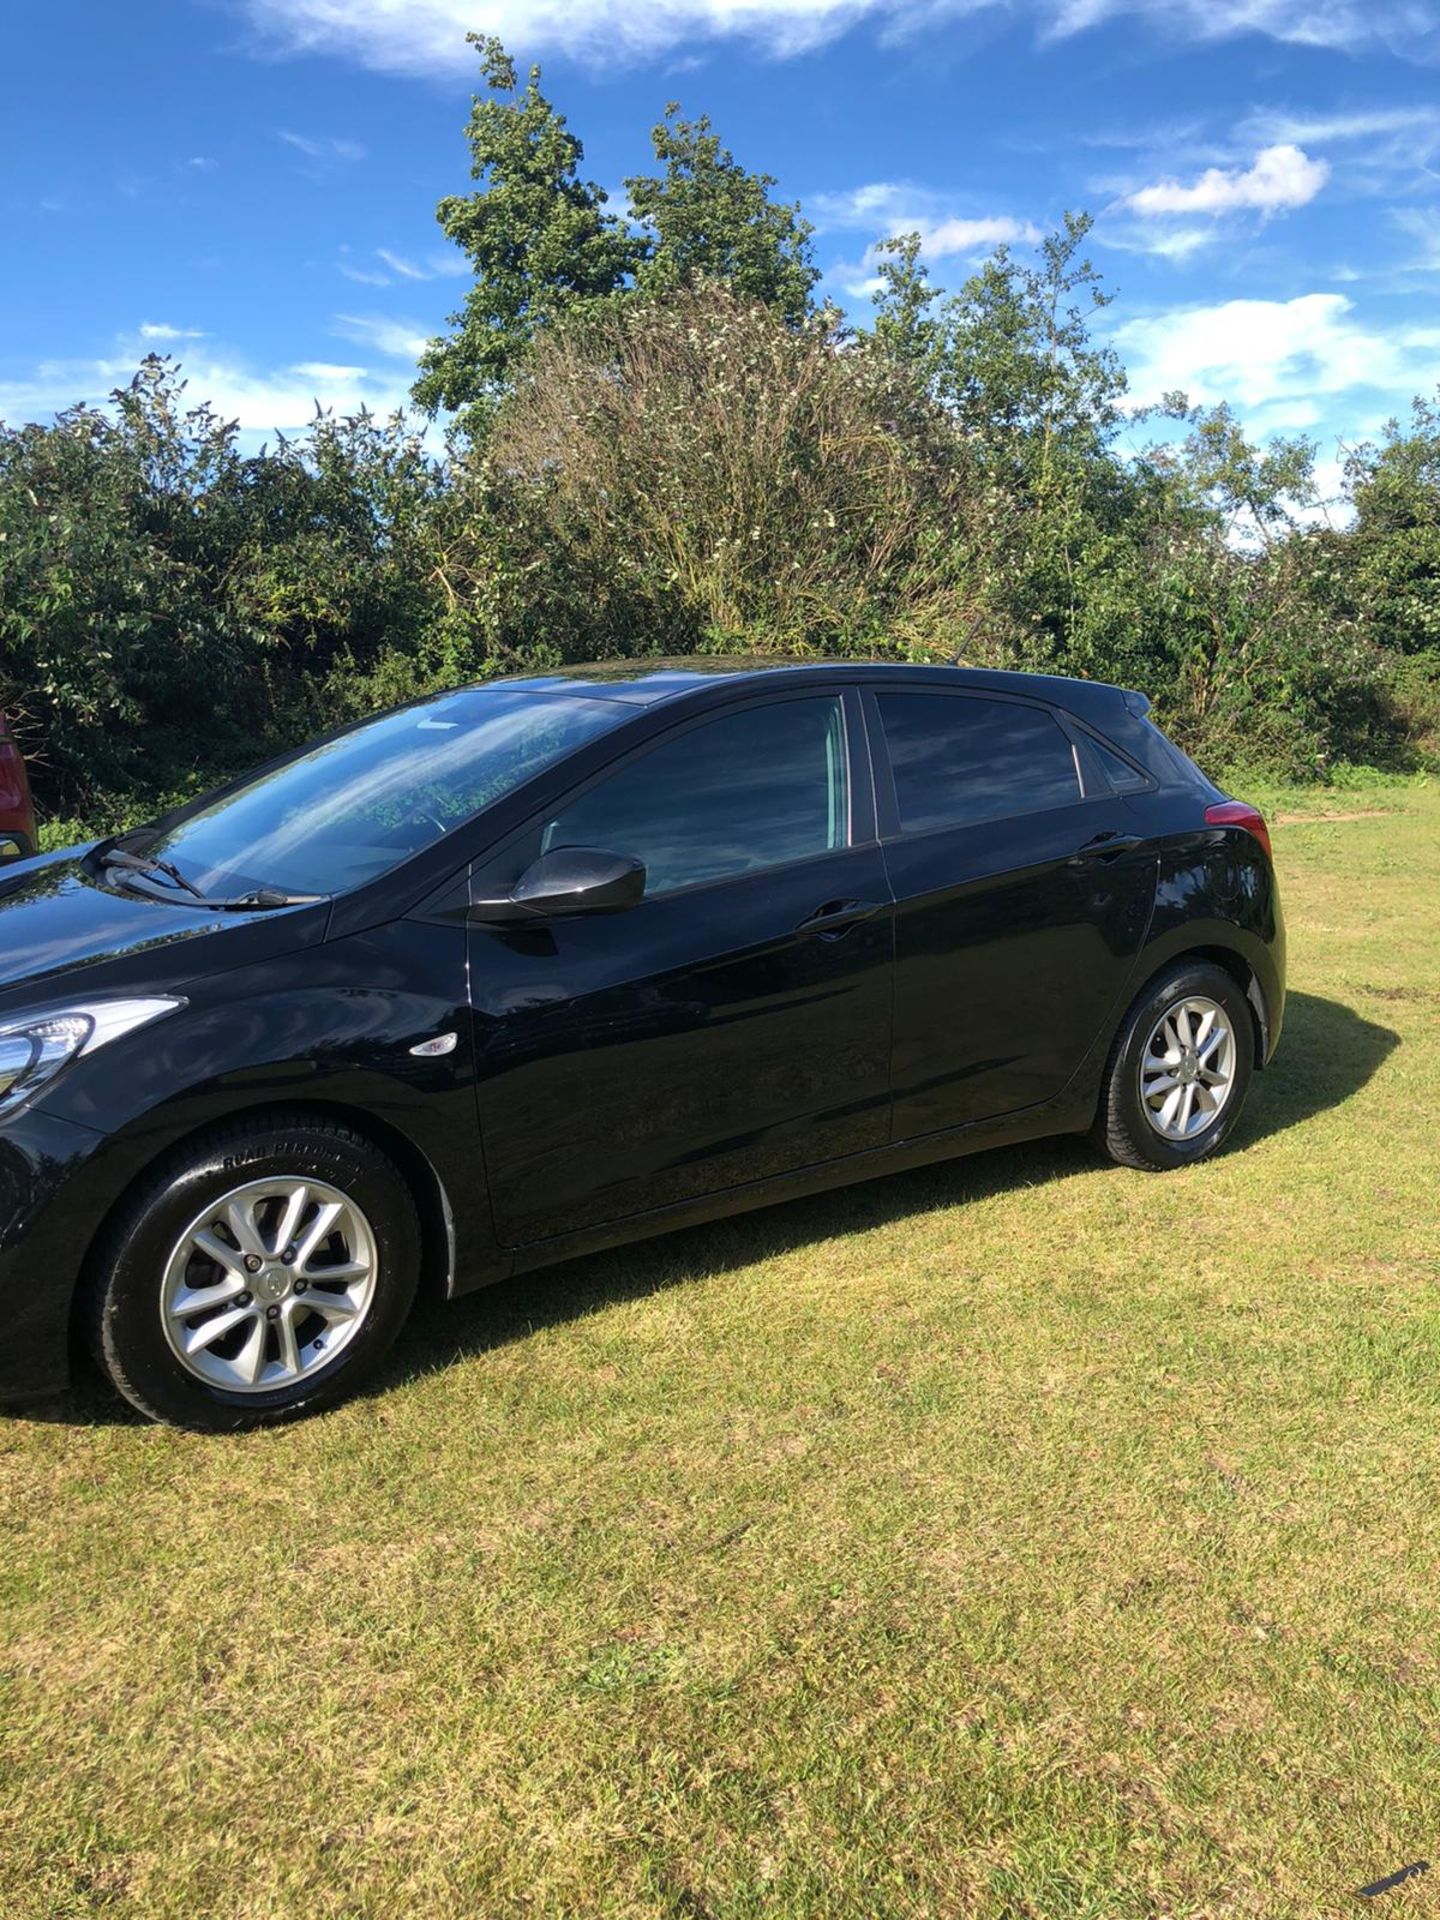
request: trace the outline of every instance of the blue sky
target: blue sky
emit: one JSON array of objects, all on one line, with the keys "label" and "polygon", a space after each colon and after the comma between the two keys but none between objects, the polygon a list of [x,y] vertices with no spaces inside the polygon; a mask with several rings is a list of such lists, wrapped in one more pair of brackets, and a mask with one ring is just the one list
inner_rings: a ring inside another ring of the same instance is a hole
[{"label": "blue sky", "polygon": [[432,218],[437,197],[467,184],[463,129],[474,70],[465,30],[498,31],[519,58],[543,61],[546,87],[586,144],[586,172],[610,189],[649,164],[648,130],[671,97],[708,114],[746,165],[771,171],[814,220],[827,291],[862,313],[872,244],[887,232],[920,226],[936,280],[955,285],[994,238],[1025,242],[1071,206],[1096,214],[1093,256],[1118,296],[1105,321],[1141,401],[1180,386],[1198,400],[1231,399],[1256,432],[1309,431],[1327,462],[1440,379],[1440,0],[719,0],[126,0],[55,0],[18,9],[7,24],[9,82],[0,136],[8,286],[0,308],[0,419],[38,418],[76,398],[100,399],[149,349],[177,353],[201,393],[241,422],[250,438],[303,424],[317,398],[341,407],[402,401],[418,344],[458,302],[464,274]]}]

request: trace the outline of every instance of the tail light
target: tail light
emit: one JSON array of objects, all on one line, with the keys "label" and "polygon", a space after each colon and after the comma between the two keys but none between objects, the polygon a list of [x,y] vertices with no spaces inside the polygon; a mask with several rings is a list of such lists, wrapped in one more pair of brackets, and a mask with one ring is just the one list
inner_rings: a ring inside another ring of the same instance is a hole
[{"label": "tail light", "polygon": [[1248,832],[1260,843],[1268,858],[1273,858],[1269,828],[1262,814],[1250,804],[1229,800],[1207,806],[1204,817],[1207,824],[1217,826],[1237,826]]}]

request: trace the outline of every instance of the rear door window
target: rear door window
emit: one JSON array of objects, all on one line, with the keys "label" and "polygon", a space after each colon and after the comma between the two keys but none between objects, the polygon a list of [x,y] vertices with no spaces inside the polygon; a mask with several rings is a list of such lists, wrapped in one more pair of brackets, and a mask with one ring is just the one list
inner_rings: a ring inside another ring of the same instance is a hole
[{"label": "rear door window", "polygon": [[1070,739],[1049,712],[1025,704],[972,695],[880,692],[876,699],[893,776],[901,832],[918,833],[1062,807],[1081,800],[1080,784]]}]

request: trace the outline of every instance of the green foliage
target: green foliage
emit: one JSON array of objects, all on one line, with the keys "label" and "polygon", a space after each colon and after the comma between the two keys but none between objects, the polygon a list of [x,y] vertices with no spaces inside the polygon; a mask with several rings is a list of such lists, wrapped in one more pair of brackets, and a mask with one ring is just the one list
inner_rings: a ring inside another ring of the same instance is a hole
[{"label": "green foliage", "polygon": [[880,357],[913,368],[928,387],[937,381],[946,345],[946,332],[943,322],[930,311],[940,294],[930,283],[928,268],[922,260],[922,236],[913,231],[886,240],[877,247],[876,271],[880,284],[873,301],[874,316],[867,340]]},{"label": "green foliage", "polygon": [[546,339],[496,426],[492,462],[522,488],[544,549],[578,589],[586,620],[572,631],[571,650],[594,651],[596,615],[625,651],[719,649],[800,652],[947,649],[972,619],[963,526],[966,505],[949,424],[903,373],[875,358],[838,352],[822,322],[796,330],[769,306],[743,303],[714,288],[621,311],[602,324],[563,329]]},{"label": "green foliage", "polygon": [[362,671],[389,647],[409,647],[439,601],[426,543],[439,472],[400,422],[320,417],[306,438],[247,458],[236,449],[236,430],[205,404],[189,407],[175,366],[153,356],[114,398],[114,415],[78,406],[49,426],[0,431],[0,704],[18,708],[23,737],[38,750],[37,788],[50,807],[79,806],[101,792],[119,795],[209,784],[227,766],[245,764],[328,718],[346,675]]},{"label": "green foliage", "polygon": [[1089,322],[1111,302],[1095,269],[1081,251],[1093,221],[1087,215],[1066,214],[1062,227],[1043,241],[1036,264],[1021,262],[1004,245],[940,308],[933,346],[927,356],[934,391],[995,480],[1042,504],[1087,478],[1099,478],[1098,463],[1118,427],[1126,378],[1112,350],[1094,343]]},{"label": "green foliage", "polygon": [[874,322],[856,334],[813,306],[816,278],[806,221],[727,151],[708,121],[669,110],[653,134],[657,171],[627,182],[634,220],[618,218],[582,174],[583,150],[530,71],[524,87],[499,41],[474,37],[485,81],[467,129],[476,191],[442,201],[438,216],[476,276],[462,309],[421,359],[416,399],[457,416],[443,460],[401,419],[318,416],[305,433],[250,455],[212,407],[189,404],[176,366],[150,358],[107,410],[77,406],[50,425],[0,429],[0,697],[35,757],[36,794],[52,818],[119,824],[346,717],[496,672],[604,657],[735,651],[954,659],[1101,677],[1150,691],[1165,725],[1210,768],[1313,780],[1362,763],[1398,771],[1440,760],[1440,406],[1417,402],[1411,422],[1352,454],[1346,476],[1354,524],[1324,525],[1308,441],[1251,442],[1230,410],[1167,399],[1171,437],[1136,456],[1120,450],[1125,376],[1093,325],[1111,298],[1084,252],[1090,221],[1074,214],[1028,258],[1003,247],[952,294],[932,282],[917,233],[880,246]]},{"label": "green foliage", "polygon": [[644,298],[712,282],[725,285],[738,299],[763,303],[793,325],[805,319],[818,273],[809,251],[811,228],[795,206],[773,203],[769,190],[777,184],[771,175],[748,173],[722,145],[706,116],[690,122],[679,118],[679,107],[673,102],[652,135],[655,154],[663,169],[658,175],[633,177],[626,182],[632,213],[646,230],[647,244],[635,274],[635,291]]},{"label": "green foliage", "polygon": [[580,176],[585,149],[540,87],[541,69],[534,65],[521,92],[513,61],[497,38],[472,34],[488,93],[474,98],[467,133],[476,192],[443,198],[436,211],[440,226],[470,261],[475,277],[462,309],[450,317],[451,334],[433,340],[422,354],[413,397],[430,414],[448,408],[472,437],[481,435],[531,341],[550,324],[618,298],[644,300],[708,282],[723,283],[742,299],[763,301],[796,325],[804,318],[818,273],[809,254],[810,227],[796,208],[771,201],[772,176],[747,172],[723,145],[707,117],[685,121],[673,102],[651,135],[660,172],[627,180],[632,220],[608,212],[605,191]]},{"label": "green foliage", "polygon": [[[1100,645],[1090,589],[1101,588],[1114,565],[1127,566],[1130,554],[1115,526],[1133,515],[1137,502],[1134,481],[1110,455],[1126,384],[1114,355],[1091,338],[1090,321],[1111,299],[1082,250],[1091,225],[1087,216],[1067,215],[1061,229],[1044,241],[1033,264],[1002,247],[952,296],[931,285],[917,234],[899,236],[881,248],[877,265],[882,284],[873,326],[860,340],[869,352],[913,368],[951,424],[956,463],[964,468],[972,501],[969,530],[974,568],[986,584],[990,644],[980,658],[1002,648],[1012,663],[1057,671],[1104,672],[1113,650]],[[1098,627],[1116,623],[1101,609]]]},{"label": "green foliage", "polygon": [[474,193],[446,197],[436,215],[445,233],[468,257],[476,278],[461,310],[451,317],[452,335],[432,341],[423,354],[413,396],[431,414],[443,407],[468,417],[476,426],[536,331],[573,306],[609,296],[624,284],[638,263],[640,247],[623,222],[607,211],[604,190],[580,177],[583,147],[539,88],[540,68],[532,66],[523,92],[518,92],[515,66],[497,38],[472,34],[467,37],[478,52],[489,97],[475,96],[467,129],[472,177],[482,184]]},{"label": "green foliage", "polygon": [[1316,604],[1334,560],[1330,536],[1307,530],[1306,511],[1314,499],[1313,449],[1303,442],[1250,446],[1225,408],[1186,414],[1192,430],[1182,443],[1152,448],[1126,472],[1110,527],[1085,543],[1076,565],[1063,669],[1143,685],[1154,694],[1161,717],[1180,742],[1215,768],[1243,765],[1297,778],[1321,776],[1338,756],[1393,756],[1403,734],[1392,709],[1381,652],[1354,623],[1318,617]]},{"label": "green foliage", "polygon": [[1352,453],[1347,472],[1357,519],[1348,543],[1350,562],[1348,585],[1352,612],[1368,624],[1379,643],[1399,653],[1440,655],[1440,409],[1417,397],[1408,434],[1392,421],[1379,447],[1367,445]]}]

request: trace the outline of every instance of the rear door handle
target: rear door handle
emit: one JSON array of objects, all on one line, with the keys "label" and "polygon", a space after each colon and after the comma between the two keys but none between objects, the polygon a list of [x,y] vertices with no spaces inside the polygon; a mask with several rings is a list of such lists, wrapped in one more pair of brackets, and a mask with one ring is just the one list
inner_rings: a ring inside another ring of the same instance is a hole
[{"label": "rear door handle", "polygon": [[882,902],[863,900],[833,900],[822,904],[795,929],[798,935],[815,935],[828,939],[838,938],[856,924],[870,917],[881,910]]},{"label": "rear door handle", "polygon": [[1115,830],[1109,830],[1098,833],[1080,847],[1070,859],[1076,864],[1096,859],[1107,861],[1115,858],[1142,845],[1144,836]]}]

